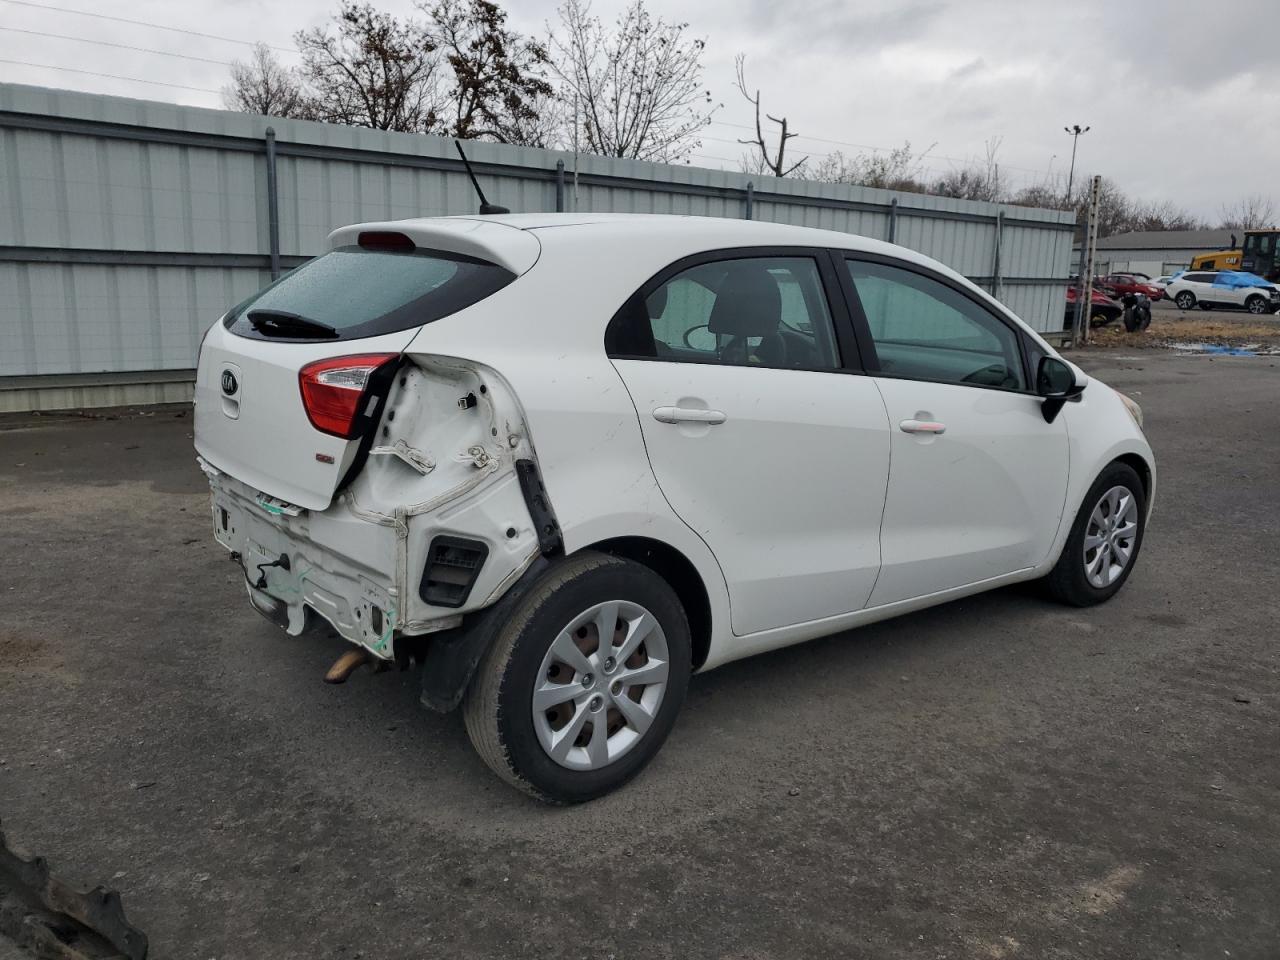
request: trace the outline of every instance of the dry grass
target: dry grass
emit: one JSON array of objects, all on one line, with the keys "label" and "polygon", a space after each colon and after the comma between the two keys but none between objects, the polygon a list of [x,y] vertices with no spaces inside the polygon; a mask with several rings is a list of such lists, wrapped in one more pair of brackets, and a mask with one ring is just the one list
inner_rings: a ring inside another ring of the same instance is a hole
[{"label": "dry grass", "polygon": [[1126,333],[1119,321],[1109,326],[1091,331],[1090,345],[1102,348],[1140,348],[1160,347],[1180,343],[1203,343],[1227,346],[1254,344],[1270,347],[1280,347],[1280,319],[1221,320],[1212,318],[1191,318],[1183,319],[1156,315],[1147,331],[1136,333]]}]

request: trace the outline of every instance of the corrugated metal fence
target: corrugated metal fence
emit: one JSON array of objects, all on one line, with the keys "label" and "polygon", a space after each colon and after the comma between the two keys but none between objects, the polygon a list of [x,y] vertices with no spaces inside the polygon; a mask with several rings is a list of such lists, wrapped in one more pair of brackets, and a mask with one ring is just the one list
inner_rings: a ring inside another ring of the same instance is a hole
[{"label": "corrugated metal fence", "polygon": [[[273,263],[285,270],[322,251],[330,229],[352,222],[473,212],[477,201],[450,142],[441,138],[366,130],[0,83],[0,411],[184,399],[201,334],[219,314],[270,280]],[[587,156],[477,142],[467,149],[489,199],[517,211],[578,210],[744,217],[813,226],[891,240],[936,257],[987,288],[1039,330],[1060,329],[1073,228],[1069,213]]]}]

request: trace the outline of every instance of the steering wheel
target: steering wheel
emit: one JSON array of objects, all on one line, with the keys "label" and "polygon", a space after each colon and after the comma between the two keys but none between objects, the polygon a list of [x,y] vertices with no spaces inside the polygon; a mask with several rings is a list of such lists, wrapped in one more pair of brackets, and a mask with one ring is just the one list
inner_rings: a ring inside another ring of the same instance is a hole
[{"label": "steering wheel", "polygon": [[699,350],[703,349],[692,344],[690,340],[692,334],[700,330],[709,330],[709,324],[700,324],[689,329],[684,333],[682,338],[684,345],[690,349]]}]

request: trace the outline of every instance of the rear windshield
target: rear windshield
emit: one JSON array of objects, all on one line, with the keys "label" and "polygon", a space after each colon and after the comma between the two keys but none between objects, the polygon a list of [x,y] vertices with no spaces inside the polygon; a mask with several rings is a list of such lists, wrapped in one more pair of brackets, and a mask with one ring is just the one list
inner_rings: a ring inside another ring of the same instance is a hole
[{"label": "rear windshield", "polygon": [[[352,340],[403,330],[439,319],[484,299],[515,279],[515,274],[500,266],[476,259],[437,251],[389,251],[344,247],[310,260],[233,309],[224,320],[228,328],[239,336],[270,340]],[[322,326],[313,330],[302,324],[261,324],[262,316],[287,314]],[[260,330],[250,321],[258,317]]]}]

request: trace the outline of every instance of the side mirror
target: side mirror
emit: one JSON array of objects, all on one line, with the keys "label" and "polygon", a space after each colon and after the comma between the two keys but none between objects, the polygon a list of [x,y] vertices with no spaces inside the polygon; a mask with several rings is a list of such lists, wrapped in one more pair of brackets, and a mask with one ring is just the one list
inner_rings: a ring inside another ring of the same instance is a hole
[{"label": "side mirror", "polygon": [[1043,356],[1039,362],[1036,378],[1036,393],[1045,399],[1042,405],[1042,413],[1046,422],[1053,423],[1065,402],[1078,400],[1087,385],[1087,376],[1077,367],[1053,356]]}]

